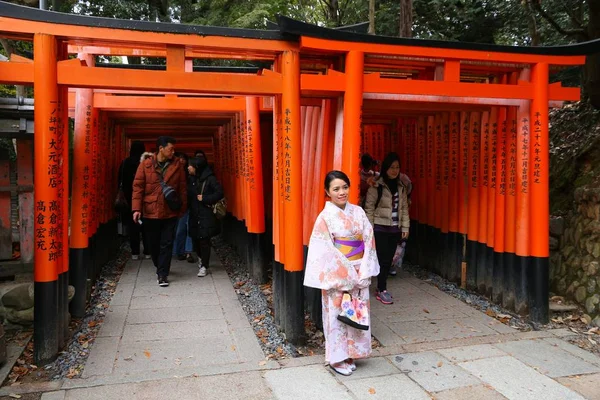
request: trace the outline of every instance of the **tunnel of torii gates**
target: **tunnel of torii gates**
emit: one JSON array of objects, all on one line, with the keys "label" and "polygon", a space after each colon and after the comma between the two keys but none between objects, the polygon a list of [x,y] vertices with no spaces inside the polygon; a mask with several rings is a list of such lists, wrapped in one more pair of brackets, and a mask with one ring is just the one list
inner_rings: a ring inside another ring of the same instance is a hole
[{"label": "tunnel of torii gates", "polygon": [[[128,155],[130,141],[141,140],[152,150],[157,136],[167,134],[178,139],[177,150],[190,153],[203,148],[225,188],[229,215],[224,222],[225,237],[246,259],[253,279],[263,284],[267,278],[267,266],[272,265],[275,319],[291,342],[303,341],[305,308],[319,321],[320,293],[302,287],[304,260],[313,222],[324,205],[323,177],[329,169],[342,169],[352,178],[351,202],[358,203],[359,155],[366,152],[381,160],[387,151],[398,151],[402,169],[414,182],[411,209],[410,260],[488,297],[495,302],[542,323],[548,320],[549,264],[549,160],[548,109],[580,98],[580,89],[549,82],[549,74],[556,69],[585,64],[585,56],[600,51],[600,41],[553,48],[526,48],[381,37],[317,27],[281,17],[275,30],[264,31],[105,19],[54,13],[0,2],[0,37],[33,41],[33,59],[15,56],[0,64],[0,84],[34,85],[34,142],[16,137],[19,163],[34,173],[19,175],[19,184],[34,184],[35,191],[24,207],[34,217],[28,242],[34,254],[35,305],[34,350],[36,362],[50,361],[67,340],[68,316],[83,317],[90,287],[101,267],[116,251],[116,215],[113,209],[119,163]],[[151,70],[133,65],[96,64],[96,55],[158,57],[166,60],[166,68]],[[254,69],[193,67],[194,59],[253,61],[266,67]],[[68,158],[68,119],[74,118],[73,159]],[[70,305],[67,300],[68,282],[77,289]]]}]

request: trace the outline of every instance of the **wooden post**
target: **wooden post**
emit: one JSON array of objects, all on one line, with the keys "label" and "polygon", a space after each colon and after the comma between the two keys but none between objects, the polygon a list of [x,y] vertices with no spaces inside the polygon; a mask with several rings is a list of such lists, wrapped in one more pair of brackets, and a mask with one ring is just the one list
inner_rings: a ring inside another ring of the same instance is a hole
[{"label": "wooden post", "polygon": [[534,65],[532,72],[532,81],[534,85],[535,96],[531,104],[531,124],[533,128],[531,140],[530,168],[530,226],[536,230],[530,232],[531,258],[532,263],[528,270],[529,274],[529,309],[532,320],[541,323],[547,323],[549,316],[548,301],[549,283],[549,148],[548,113],[548,80],[549,68],[547,63],[542,62]]},{"label": "wooden post", "polygon": [[284,190],[285,242],[284,290],[285,296],[284,325],[287,337],[292,343],[301,343],[305,337],[304,327],[303,272],[304,265],[302,233],[302,161],[302,143],[300,119],[300,56],[298,52],[290,51],[285,51],[282,56],[283,89],[282,98],[282,119]]},{"label": "wooden post", "polygon": [[359,194],[358,185],[360,181],[359,174],[360,135],[362,118],[364,53],[356,51],[349,51],[346,56],[345,70],[346,78],[346,90],[344,96],[344,111],[343,120],[344,134],[342,148],[342,170],[347,174],[350,179],[351,183],[355,189],[350,191],[349,200],[353,205],[358,203]]},{"label": "wooden post", "polygon": [[34,94],[36,101],[34,116],[35,126],[34,145],[35,149],[34,166],[34,186],[35,217],[34,226],[36,245],[34,263],[34,360],[37,365],[44,365],[56,356],[58,349],[58,273],[59,269],[57,245],[63,240],[56,235],[63,222],[56,217],[59,209],[59,181],[62,177],[62,169],[58,166],[61,155],[58,151],[58,95],[57,72],[57,44],[55,36],[44,34],[34,34]]}]

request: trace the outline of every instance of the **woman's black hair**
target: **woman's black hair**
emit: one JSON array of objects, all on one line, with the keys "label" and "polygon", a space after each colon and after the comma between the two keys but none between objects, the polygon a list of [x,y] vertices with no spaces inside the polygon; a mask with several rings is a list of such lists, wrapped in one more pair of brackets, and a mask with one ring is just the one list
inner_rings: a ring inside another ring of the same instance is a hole
[{"label": "woman's black hair", "polygon": [[381,173],[383,177],[387,177],[387,172],[393,163],[393,162],[397,161],[400,162],[399,155],[395,152],[389,152],[385,157],[382,163],[381,169]]},{"label": "woman's black hair", "polygon": [[364,170],[369,170],[374,164],[374,159],[368,154],[366,153],[361,156],[361,164]]},{"label": "woman's black hair", "polygon": [[329,191],[329,187],[332,181],[336,179],[339,179],[343,180],[350,188],[350,180],[346,174],[344,172],[336,170],[332,170],[326,174],[324,185],[326,191]]}]

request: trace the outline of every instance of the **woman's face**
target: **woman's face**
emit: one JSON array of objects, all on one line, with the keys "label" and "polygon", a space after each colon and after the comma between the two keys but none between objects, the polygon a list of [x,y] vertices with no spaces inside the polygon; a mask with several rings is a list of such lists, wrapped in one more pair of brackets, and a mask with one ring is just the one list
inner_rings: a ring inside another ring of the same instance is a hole
[{"label": "woman's face", "polygon": [[330,197],[333,204],[341,208],[344,208],[347,202],[349,189],[349,185],[345,181],[341,179],[335,179],[329,184],[329,189],[326,194]]},{"label": "woman's face", "polygon": [[398,178],[400,171],[399,161],[394,161],[386,172],[389,179],[394,179]]},{"label": "woman's face", "polygon": [[190,175],[195,175],[195,168],[193,166],[189,165],[188,166],[187,168]]}]

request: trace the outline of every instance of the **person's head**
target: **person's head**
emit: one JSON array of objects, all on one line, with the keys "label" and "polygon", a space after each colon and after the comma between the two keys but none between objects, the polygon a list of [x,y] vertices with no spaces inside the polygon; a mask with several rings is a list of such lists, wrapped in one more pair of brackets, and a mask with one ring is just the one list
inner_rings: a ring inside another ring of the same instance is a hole
[{"label": "person's head", "polygon": [[170,160],[174,157],[176,140],[172,137],[168,136],[160,136],[157,140],[156,144],[158,149],[158,154],[162,156],[162,158]]},{"label": "person's head", "polygon": [[204,151],[202,150],[198,150],[194,153],[194,157],[202,157],[206,159],[206,155]]},{"label": "person's head", "polygon": [[331,198],[331,202],[335,205],[342,208],[346,206],[350,185],[350,181],[348,177],[344,172],[336,170],[332,170],[326,174],[324,185],[325,190],[327,195]]},{"label": "person's head", "polygon": [[198,175],[208,166],[206,158],[202,157],[195,157],[190,159],[189,158],[188,172],[192,175]]},{"label": "person's head", "polygon": [[386,156],[383,161],[381,167],[381,172],[384,178],[391,179],[397,179],[399,175],[400,171],[400,162],[398,154],[394,152],[389,152]]},{"label": "person's head", "polygon": [[139,160],[141,156],[145,151],[145,146],[143,142],[139,141],[134,141],[131,143],[130,152],[130,157],[131,157],[136,160]]},{"label": "person's head", "polygon": [[363,170],[367,171],[371,169],[375,164],[374,160],[373,159],[369,154],[366,153],[362,155],[361,160],[361,165],[363,169]]},{"label": "person's head", "polygon": [[189,159],[187,155],[187,154],[178,152],[176,155],[179,159],[181,163],[184,167],[187,167]]}]

